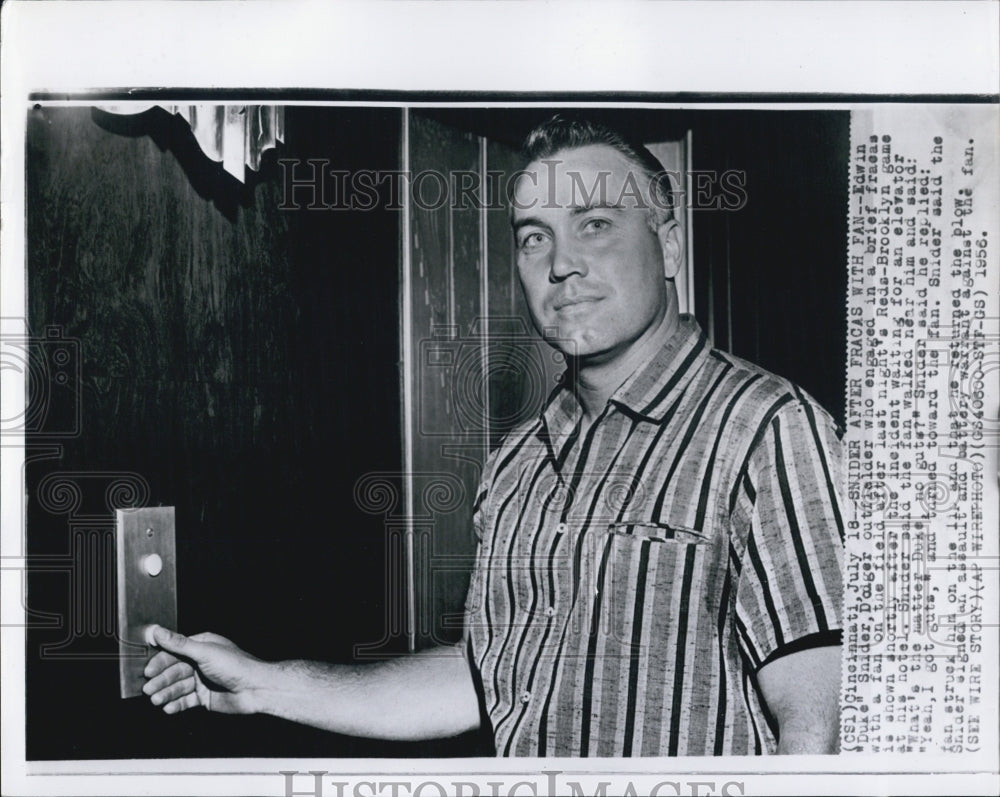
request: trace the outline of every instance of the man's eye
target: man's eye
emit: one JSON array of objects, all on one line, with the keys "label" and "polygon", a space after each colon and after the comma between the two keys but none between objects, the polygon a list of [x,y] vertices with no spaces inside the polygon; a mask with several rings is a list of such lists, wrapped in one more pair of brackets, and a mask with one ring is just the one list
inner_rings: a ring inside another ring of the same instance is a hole
[{"label": "man's eye", "polygon": [[544,236],[538,232],[533,232],[523,236],[519,244],[519,248],[528,250],[537,248],[544,243]]},{"label": "man's eye", "polygon": [[584,225],[584,229],[588,232],[602,232],[610,227],[610,222],[602,218],[593,218],[587,220]]}]

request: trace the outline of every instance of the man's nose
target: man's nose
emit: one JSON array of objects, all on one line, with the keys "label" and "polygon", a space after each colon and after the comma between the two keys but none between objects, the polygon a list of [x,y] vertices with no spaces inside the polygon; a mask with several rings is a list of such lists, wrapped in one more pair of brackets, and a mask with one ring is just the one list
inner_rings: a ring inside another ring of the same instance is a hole
[{"label": "man's nose", "polygon": [[572,275],[584,276],[588,273],[583,254],[579,249],[568,242],[555,241],[551,251],[550,274],[550,280],[554,282],[561,281]]}]

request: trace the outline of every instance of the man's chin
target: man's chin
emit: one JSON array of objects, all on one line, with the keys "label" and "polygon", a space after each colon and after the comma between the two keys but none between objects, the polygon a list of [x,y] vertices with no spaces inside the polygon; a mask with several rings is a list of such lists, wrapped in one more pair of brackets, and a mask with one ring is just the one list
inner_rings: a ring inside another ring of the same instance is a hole
[{"label": "man's chin", "polygon": [[586,334],[570,334],[550,340],[550,343],[562,352],[568,359],[577,361],[582,364],[597,364],[614,356],[614,349],[608,347],[604,341]]},{"label": "man's chin", "polygon": [[547,327],[543,336],[545,342],[564,355],[569,359],[577,357],[580,353],[582,344],[579,337],[571,332],[557,327]]}]

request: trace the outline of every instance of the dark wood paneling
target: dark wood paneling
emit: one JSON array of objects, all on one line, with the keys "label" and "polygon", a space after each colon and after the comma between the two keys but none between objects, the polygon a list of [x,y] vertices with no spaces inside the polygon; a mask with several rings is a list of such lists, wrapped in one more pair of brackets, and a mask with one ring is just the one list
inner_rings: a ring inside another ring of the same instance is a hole
[{"label": "dark wood paneling", "polygon": [[[410,292],[403,300],[409,303],[411,322],[407,333],[412,360],[403,372],[413,378],[410,497],[412,501],[414,640],[416,648],[455,642],[461,637],[464,605],[477,542],[472,524],[472,508],[486,455],[500,433],[492,419],[498,395],[493,366],[492,319],[496,313],[509,321],[515,301],[509,226],[504,210],[484,211],[484,139],[437,122],[419,113],[410,113],[408,165],[411,177],[431,171],[442,176],[450,196],[441,208],[414,201],[410,209],[411,232],[403,267],[409,268]],[[494,755],[487,726],[483,734],[466,734],[449,754]],[[494,157],[506,167],[513,159],[507,148],[490,146],[489,168],[495,170]],[[513,374],[507,369],[500,378],[499,394],[507,395]]]},{"label": "dark wood paneling", "polygon": [[[411,208],[411,241],[412,321],[410,330],[417,380],[414,395],[414,434],[412,446],[414,529],[414,563],[417,647],[454,642],[461,637],[461,615],[475,543],[471,508],[481,471],[486,393],[481,379],[483,357],[475,323],[480,314],[480,285],[484,258],[481,245],[479,210],[472,204],[464,208],[455,200],[455,181],[478,175],[480,163],[479,139],[413,114],[410,118],[410,169],[416,190]],[[445,190],[444,202],[436,201]]]},{"label": "dark wood paneling", "polygon": [[[413,206],[411,217],[412,340],[417,388],[414,402],[413,493],[415,520],[415,599],[418,605],[416,635],[418,648],[460,638],[463,607],[476,542],[472,525],[472,504],[486,456],[508,430],[537,414],[562,368],[562,359],[533,329],[516,275],[509,218],[504,204],[506,177],[520,166],[513,150],[414,112],[410,128],[410,168],[413,175],[431,171],[445,176],[452,189],[461,181],[477,186],[474,192],[453,191],[449,207],[426,207],[431,192]],[[446,481],[459,485],[464,497],[445,511],[432,510],[427,493]],[[489,172],[497,183],[488,184]]]},{"label": "dark wood paneling", "polygon": [[[28,758],[114,758],[170,756],[426,754],[426,746],[380,746],[260,718],[228,718],[197,711],[169,719],[141,699],[122,701],[117,695],[117,648],[107,610],[113,606],[110,496],[115,480],[118,500],[177,506],[178,599],[181,630],[223,632],[259,656],[350,660],[355,644],[382,639],[386,625],[386,522],[356,506],[353,485],[365,472],[400,470],[398,306],[398,214],[383,209],[365,212],[280,210],[284,182],[275,158],[327,158],[331,169],[397,169],[400,111],[363,109],[287,109],[286,140],[242,186],[199,153],[186,127],[161,111],[120,119],[83,108],[39,108],[29,112],[27,191],[29,320],[36,333],[52,323],[80,344],[82,424],[80,436],[63,440],[63,455],[28,466],[28,553],[66,565],[64,570],[30,573],[28,608],[50,613],[55,625],[29,628],[27,652]],[[81,489],[81,504],[71,512],[42,490],[48,477],[68,473]]]}]

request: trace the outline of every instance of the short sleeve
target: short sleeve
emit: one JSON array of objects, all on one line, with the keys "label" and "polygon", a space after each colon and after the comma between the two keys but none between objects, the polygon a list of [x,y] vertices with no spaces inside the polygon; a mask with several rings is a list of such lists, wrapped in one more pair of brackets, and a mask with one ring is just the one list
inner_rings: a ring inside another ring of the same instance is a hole
[{"label": "short sleeve", "polygon": [[842,629],[844,537],[843,458],[840,434],[827,412],[806,397],[787,404],[776,413],[750,456],[745,494],[751,502],[750,525],[742,557],[736,599],[736,611],[742,649],[756,669],[779,656],[806,648],[839,643]]}]

